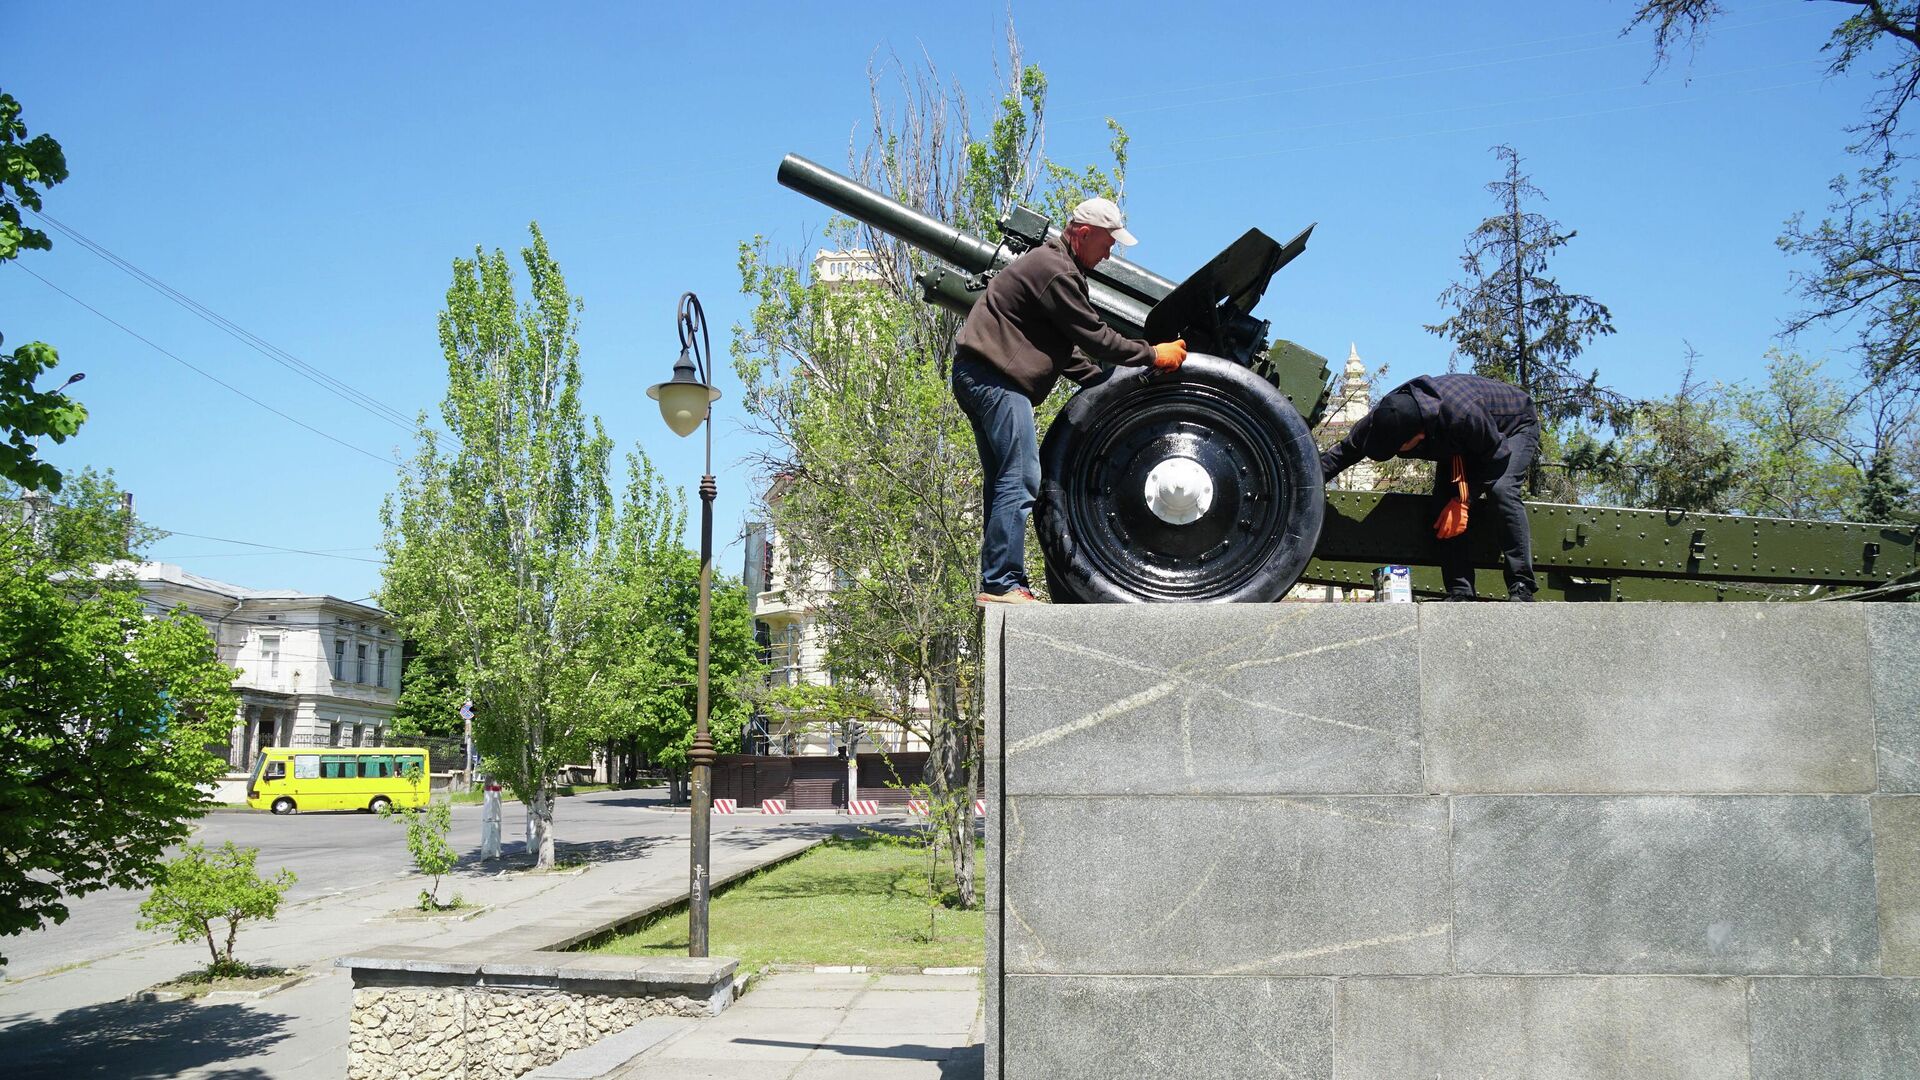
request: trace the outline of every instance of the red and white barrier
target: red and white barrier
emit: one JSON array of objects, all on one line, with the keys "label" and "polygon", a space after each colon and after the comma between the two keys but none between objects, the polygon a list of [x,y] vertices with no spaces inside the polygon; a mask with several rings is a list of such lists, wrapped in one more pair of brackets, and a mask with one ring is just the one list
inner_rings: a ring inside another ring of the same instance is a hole
[{"label": "red and white barrier", "polygon": [[[929,815],[930,800],[913,799],[907,802],[907,812],[911,815],[924,817]],[[980,799],[973,802],[973,811],[976,816],[986,817],[986,800]]]},{"label": "red and white barrier", "polygon": [[879,811],[878,800],[864,800],[857,799],[848,801],[847,812],[851,816],[864,815],[877,815]]},{"label": "red and white barrier", "polygon": [[716,814],[728,815],[737,814],[737,799],[715,798],[712,802],[712,812]]},{"label": "red and white barrier", "polygon": [[787,813],[787,806],[785,800],[775,799],[763,799],[760,806],[760,812],[764,815],[783,815]]}]

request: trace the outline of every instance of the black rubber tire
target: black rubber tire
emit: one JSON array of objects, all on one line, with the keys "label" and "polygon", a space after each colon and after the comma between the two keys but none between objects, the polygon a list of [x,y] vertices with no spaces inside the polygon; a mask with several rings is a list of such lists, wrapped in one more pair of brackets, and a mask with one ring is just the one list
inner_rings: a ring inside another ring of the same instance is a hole
[{"label": "black rubber tire", "polygon": [[[1318,452],[1306,423],[1286,398],[1251,370],[1223,358],[1191,353],[1179,372],[1168,374],[1128,367],[1076,395],[1052,424],[1041,447],[1042,486],[1035,515],[1035,531],[1045,553],[1049,585],[1054,602],[1269,602],[1281,599],[1302,572],[1318,540],[1325,507]],[[1214,503],[1190,525],[1170,525],[1151,515],[1143,495],[1147,470],[1172,453],[1199,459],[1214,481]]]},{"label": "black rubber tire", "polygon": [[373,798],[370,803],[368,808],[370,812],[377,814],[381,813],[386,808],[391,807],[391,800],[382,795]]},{"label": "black rubber tire", "polygon": [[288,815],[298,813],[297,804],[289,797],[280,797],[271,804],[271,812],[277,815]]}]

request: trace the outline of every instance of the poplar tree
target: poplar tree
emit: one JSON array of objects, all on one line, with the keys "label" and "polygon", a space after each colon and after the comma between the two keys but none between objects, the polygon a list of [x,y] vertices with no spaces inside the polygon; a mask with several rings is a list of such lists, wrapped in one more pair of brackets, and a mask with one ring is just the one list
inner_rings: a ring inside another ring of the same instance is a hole
[{"label": "poplar tree", "polygon": [[[750,320],[735,334],[734,355],[752,424],[772,448],[758,457],[762,479],[775,494],[765,509],[804,572],[791,587],[820,613],[837,687],[797,696],[814,721],[893,724],[926,738],[931,750],[927,781],[941,812],[936,826],[953,867],[959,904],[975,903],[973,803],[982,713],[981,636],[977,606],[981,468],[969,424],[951,397],[946,375],[961,317],[924,302],[915,277],[932,259],[896,238],[841,219],[827,233],[831,246],[870,253],[869,272],[850,281],[817,281],[804,261],[781,255],[757,238],[741,247],[742,288],[753,304]],[[1010,31],[1005,83],[992,102],[986,131],[973,130],[970,102],[930,67],[898,73],[895,91],[869,70],[872,111],[864,142],[849,155],[852,177],[909,207],[988,240],[1000,239],[996,220],[1015,202],[1046,209],[1061,221],[1067,207],[1092,194],[1118,198],[1123,189],[1126,135],[1112,124],[1114,168],[1068,168],[1044,157],[1045,74],[1024,60]],[[1039,414],[1043,426],[1067,397],[1064,389]],[[1029,551],[1035,581],[1041,580],[1039,558]]]},{"label": "poplar tree", "polygon": [[533,820],[537,866],[554,863],[553,775],[580,747],[588,669],[585,650],[607,582],[598,572],[614,515],[606,478],[612,441],[581,409],[577,335],[579,309],[536,223],[521,256],[529,291],[522,301],[506,254],[498,249],[456,261],[438,331],[447,366],[448,390],[440,411],[448,438],[421,424],[419,451],[382,508],[389,557],[380,602],[397,615],[404,632],[454,659],[475,704],[474,737],[488,770],[521,798]]}]

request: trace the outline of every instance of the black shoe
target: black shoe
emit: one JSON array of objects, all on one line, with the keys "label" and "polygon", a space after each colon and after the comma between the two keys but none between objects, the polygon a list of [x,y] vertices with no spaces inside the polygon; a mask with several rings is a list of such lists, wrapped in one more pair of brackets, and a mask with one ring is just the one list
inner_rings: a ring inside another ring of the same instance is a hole
[{"label": "black shoe", "polygon": [[1444,602],[1476,602],[1478,598],[1475,593],[1465,592],[1448,592],[1444,598]]},{"label": "black shoe", "polygon": [[1535,596],[1534,591],[1523,587],[1517,587],[1510,590],[1507,600],[1511,602],[1535,602]]}]

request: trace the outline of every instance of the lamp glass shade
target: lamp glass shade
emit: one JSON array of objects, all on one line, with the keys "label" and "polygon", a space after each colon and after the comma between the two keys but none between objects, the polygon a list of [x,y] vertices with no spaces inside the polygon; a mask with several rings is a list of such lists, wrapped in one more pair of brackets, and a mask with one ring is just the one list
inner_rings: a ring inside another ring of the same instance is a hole
[{"label": "lamp glass shade", "polygon": [[658,399],[664,420],[673,432],[682,437],[691,435],[707,417],[710,402],[719,396],[712,388],[698,382],[682,382],[676,381],[658,385],[650,390],[650,395]]}]

